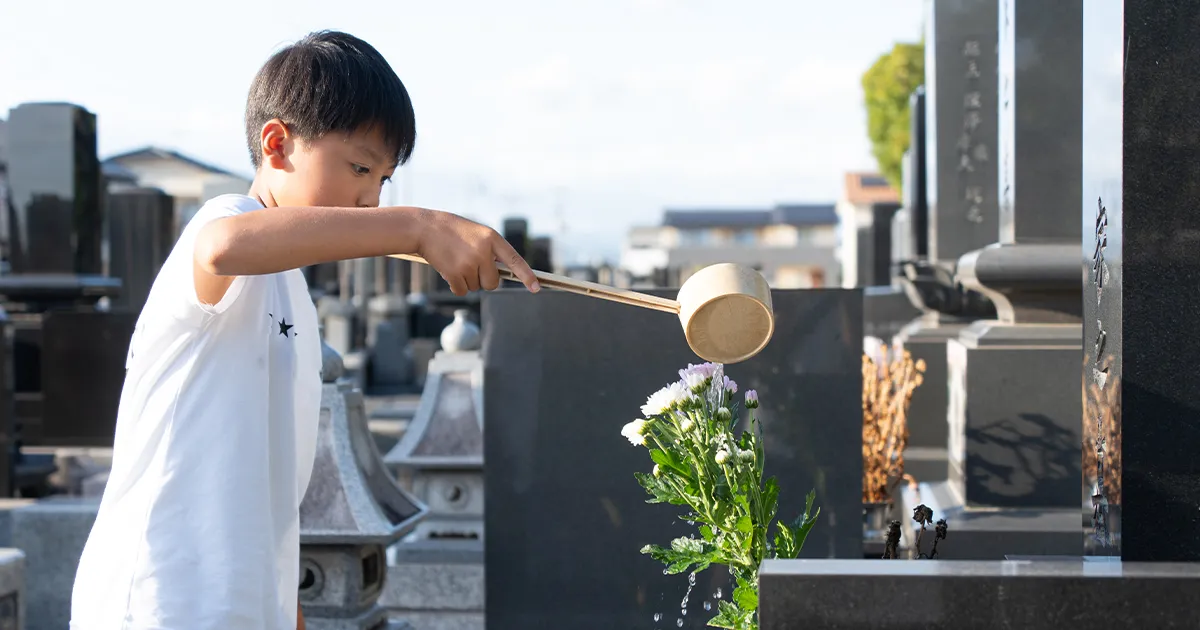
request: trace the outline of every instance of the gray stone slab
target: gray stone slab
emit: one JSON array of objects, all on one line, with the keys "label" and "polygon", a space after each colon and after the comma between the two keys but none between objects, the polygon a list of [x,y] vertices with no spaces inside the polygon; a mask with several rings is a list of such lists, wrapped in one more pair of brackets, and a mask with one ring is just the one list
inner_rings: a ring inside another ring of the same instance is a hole
[{"label": "gray stone slab", "polygon": [[[487,623],[490,630],[542,627],[604,630],[654,628],[654,613],[676,614],[687,587],[686,577],[662,575],[662,566],[637,551],[648,542],[662,544],[694,530],[675,520],[678,508],[649,504],[632,473],[651,469],[646,450],[633,447],[619,435],[620,427],[637,415],[647,396],[676,378],[679,369],[698,361],[688,348],[676,316],[563,293],[530,294],[520,290],[494,292],[483,298],[485,403]],[[780,516],[791,519],[803,508],[804,495],[815,487],[822,514],[803,551],[808,557],[862,557],[861,454],[861,293],[857,290],[773,291],[777,325],[774,340],[756,358],[726,368],[743,389],[757,389],[763,404],[767,473],[781,477]],[[699,576],[685,627],[701,628],[707,620],[700,610],[701,595],[729,585],[722,572],[707,571]]]},{"label": "gray stone slab", "polygon": [[36,499],[0,498],[0,548],[12,546],[12,513],[16,510],[37,503]]},{"label": "gray stone slab", "polygon": [[11,511],[12,546],[23,551],[26,557],[26,613],[27,627],[31,629],[67,628],[70,620],[70,600],[79,559],[96,517],[99,506],[99,499],[46,500]]},{"label": "gray stone slab", "polygon": [[1200,598],[1200,572],[1196,564],[1140,564],[1105,561],[999,561],[794,560],[765,562],[760,573],[760,626],[762,630],[911,630],[968,628],[972,630],[1061,630],[1065,628],[1122,628],[1191,629],[1196,627],[1194,607],[1184,604]]},{"label": "gray stone slab", "polygon": [[483,612],[485,604],[484,567],[482,563],[407,563],[388,567],[388,575],[384,590],[380,597],[380,604],[390,609],[393,615],[398,611],[430,611]]},{"label": "gray stone slab", "polygon": [[1082,476],[1080,449],[1082,438],[1079,419],[1082,412],[1080,389],[1081,329],[1076,325],[1032,326],[1010,326],[983,321],[973,324],[948,345],[950,450],[949,476],[967,505],[974,507],[1080,508],[1079,490]]}]

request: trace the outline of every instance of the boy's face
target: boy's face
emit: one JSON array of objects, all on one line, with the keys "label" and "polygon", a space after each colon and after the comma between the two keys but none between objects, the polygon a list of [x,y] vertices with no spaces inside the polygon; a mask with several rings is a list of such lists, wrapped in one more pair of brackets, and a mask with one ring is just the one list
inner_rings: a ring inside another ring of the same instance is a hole
[{"label": "boy's face", "polygon": [[319,139],[310,141],[294,137],[280,124],[275,124],[280,129],[272,129],[273,121],[264,126],[262,173],[267,176],[275,203],[283,207],[313,206],[336,207],[378,207],[383,183],[391,177],[396,167],[394,152],[390,151],[381,134],[372,128],[353,133],[330,133]]}]

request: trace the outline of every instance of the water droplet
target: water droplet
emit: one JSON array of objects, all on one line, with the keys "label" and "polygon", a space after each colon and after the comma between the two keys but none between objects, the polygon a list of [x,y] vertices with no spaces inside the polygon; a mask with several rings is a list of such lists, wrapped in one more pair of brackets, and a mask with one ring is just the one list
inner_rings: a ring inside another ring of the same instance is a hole
[{"label": "water droplet", "polygon": [[695,587],[694,586],[696,582],[696,575],[697,574],[693,573],[689,575],[689,586]]},{"label": "water droplet", "polygon": [[705,611],[710,611],[712,606],[711,605],[710,601],[706,601],[703,603],[703,607]]},{"label": "water droplet", "polygon": [[656,613],[653,615],[653,619],[656,623],[657,622],[661,621],[662,615],[661,613]]},{"label": "water droplet", "polygon": [[686,525],[693,526],[694,526],[696,522],[689,520],[685,522],[688,524]]},{"label": "water droplet", "polygon": [[663,575],[668,575],[669,573],[670,572],[666,569],[663,570]]},{"label": "water droplet", "polygon": [[719,586],[714,595],[714,596],[717,600],[722,598],[722,590]]},{"label": "water droplet", "polygon": [[682,627],[683,625],[683,620],[682,618],[678,618],[676,623],[677,627]]}]

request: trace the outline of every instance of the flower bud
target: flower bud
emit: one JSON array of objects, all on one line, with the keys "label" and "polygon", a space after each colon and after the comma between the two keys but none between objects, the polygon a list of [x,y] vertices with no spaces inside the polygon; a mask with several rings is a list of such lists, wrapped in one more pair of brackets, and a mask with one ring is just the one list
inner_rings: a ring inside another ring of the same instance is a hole
[{"label": "flower bud", "polygon": [[751,450],[739,450],[738,454],[738,458],[743,462],[748,462],[753,461],[754,457],[754,452]]},{"label": "flower bud", "polygon": [[716,418],[719,422],[727,424],[732,420],[732,415],[728,408],[722,407],[717,410],[716,414]]},{"label": "flower bud", "polygon": [[730,456],[729,452],[723,449],[721,449],[716,453],[715,458],[716,463],[721,464],[725,464],[728,460]]},{"label": "flower bud", "polygon": [[652,473],[654,477],[661,477],[662,475],[662,471],[659,465],[655,464],[653,468]]},{"label": "flower bud", "polygon": [[637,419],[623,426],[620,434],[625,437],[634,445],[646,445],[645,435],[648,424],[647,420]]},{"label": "flower bud", "polygon": [[747,409],[755,409],[759,407],[759,402],[758,395],[756,390],[751,389],[746,391],[745,396],[745,405]]},{"label": "flower bud", "polygon": [[689,418],[684,420],[681,425],[681,430],[686,433],[687,432],[691,432],[695,427],[695,422]]}]

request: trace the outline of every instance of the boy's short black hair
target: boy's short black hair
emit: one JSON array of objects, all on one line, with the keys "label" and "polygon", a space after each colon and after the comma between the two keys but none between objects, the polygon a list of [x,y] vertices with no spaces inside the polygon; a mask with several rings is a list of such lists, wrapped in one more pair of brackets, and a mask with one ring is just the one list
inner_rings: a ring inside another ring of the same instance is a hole
[{"label": "boy's short black hair", "polygon": [[411,101],[406,89],[392,68],[376,49],[359,38],[338,31],[318,31],[274,54],[257,73],[250,87],[245,112],[246,138],[252,161],[256,170],[261,166],[261,129],[268,121],[277,118],[283,121],[294,134],[305,140],[315,140],[331,132],[351,133],[373,125],[378,126],[386,141],[394,149],[398,164],[404,164],[411,156],[416,140],[415,117]]}]

